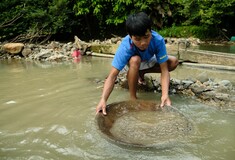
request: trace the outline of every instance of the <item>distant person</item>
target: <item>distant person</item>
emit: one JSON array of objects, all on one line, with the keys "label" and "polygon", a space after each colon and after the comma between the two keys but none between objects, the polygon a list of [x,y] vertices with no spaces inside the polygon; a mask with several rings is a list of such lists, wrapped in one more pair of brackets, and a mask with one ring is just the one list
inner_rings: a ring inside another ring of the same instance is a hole
[{"label": "distant person", "polygon": [[140,12],[140,13],[129,15],[126,21],[126,28],[128,35],[123,39],[116,52],[113,60],[111,70],[104,84],[103,92],[99,103],[96,108],[96,114],[100,111],[106,116],[106,104],[109,97],[112,91],[117,77],[120,71],[126,66],[128,67],[127,77],[131,101],[138,99],[136,95],[138,82],[141,85],[145,85],[145,81],[144,76],[147,73],[161,73],[161,84],[162,90],[161,101],[160,106],[162,107],[166,105],[169,106],[171,105],[171,101],[168,94],[169,86],[170,76],[169,72],[175,69],[178,65],[178,61],[175,57],[167,55],[166,47],[165,45],[164,38],[156,32],[151,29],[152,22],[148,16],[144,12]]}]

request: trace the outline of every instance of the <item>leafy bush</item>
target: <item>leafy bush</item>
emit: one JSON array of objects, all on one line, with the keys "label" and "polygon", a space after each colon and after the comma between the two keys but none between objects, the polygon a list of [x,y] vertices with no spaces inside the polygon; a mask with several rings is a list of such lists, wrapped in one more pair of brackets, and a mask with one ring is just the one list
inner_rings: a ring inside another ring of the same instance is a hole
[{"label": "leafy bush", "polygon": [[192,37],[196,38],[203,39],[215,38],[219,36],[218,32],[215,28],[211,28],[204,26],[173,26],[169,28],[165,28],[163,29],[158,31],[159,33],[160,34],[165,37],[174,37],[179,38],[183,37],[185,38]]},{"label": "leafy bush", "polygon": [[1,16],[0,17],[0,40],[10,39],[17,36],[27,40],[33,38],[33,37],[38,38],[42,36],[49,35],[57,34],[63,32],[71,32],[71,26],[77,21],[73,16],[75,13],[71,12],[73,7],[68,0],[48,0],[50,1],[44,0],[39,1],[37,0],[14,0],[10,1],[6,0],[2,0],[4,1],[0,3]]},{"label": "leafy bush", "polygon": [[141,11],[146,12],[152,20],[154,27],[160,30],[161,34],[174,37],[186,37],[211,38],[216,37],[220,34],[222,29],[227,30],[226,35],[230,36],[234,36],[235,30],[234,17],[235,19],[235,0],[193,0],[145,0],[147,1],[139,0],[71,0],[1,0],[0,7],[0,41],[9,40],[15,37],[23,37],[27,38],[51,35],[56,35],[62,39],[69,35],[77,35],[83,39],[83,35],[92,39],[95,37],[104,38],[110,35],[125,32],[125,20],[129,14]]}]

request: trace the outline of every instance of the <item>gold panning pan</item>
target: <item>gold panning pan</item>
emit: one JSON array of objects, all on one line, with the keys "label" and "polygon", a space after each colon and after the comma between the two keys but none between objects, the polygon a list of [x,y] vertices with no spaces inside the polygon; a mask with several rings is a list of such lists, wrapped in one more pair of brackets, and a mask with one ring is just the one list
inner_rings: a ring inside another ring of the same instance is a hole
[{"label": "gold panning pan", "polygon": [[96,119],[97,124],[98,128],[105,137],[107,139],[116,144],[120,144],[124,145],[142,147],[169,147],[177,143],[185,142],[189,134],[193,133],[194,129],[193,123],[177,109],[173,107],[164,107],[162,110],[159,106],[159,103],[148,101],[125,101],[121,102],[113,103],[107,106],[107,114],[105,117],[101,112],[97,114]]}]

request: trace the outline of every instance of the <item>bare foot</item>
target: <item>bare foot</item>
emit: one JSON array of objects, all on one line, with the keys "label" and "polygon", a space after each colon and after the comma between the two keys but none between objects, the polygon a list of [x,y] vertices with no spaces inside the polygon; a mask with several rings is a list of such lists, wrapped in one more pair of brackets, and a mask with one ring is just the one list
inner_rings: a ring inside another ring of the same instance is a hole
[{"label": "bare foot", "polygon": [[138,80],[138,84],[141,85],[146,85],[146,83],[144,79],[144,75],[143,77],[141,76],[139,76]]}]

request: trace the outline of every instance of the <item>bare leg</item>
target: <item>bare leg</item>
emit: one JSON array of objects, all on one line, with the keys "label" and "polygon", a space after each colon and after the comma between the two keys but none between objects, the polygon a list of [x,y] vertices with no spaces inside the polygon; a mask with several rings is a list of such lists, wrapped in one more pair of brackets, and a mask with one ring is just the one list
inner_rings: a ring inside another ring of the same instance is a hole
[{"label": "bare leg", "polygon": [[133,100],[137,99],[136,93],[137,91],[137,83],[139,75],[139,69],[141,61],[140,57],[138,56],[132,56],[130,60],[129,61],[129,69],[127,75],[129,90],[130,94],[130,98]]}]

